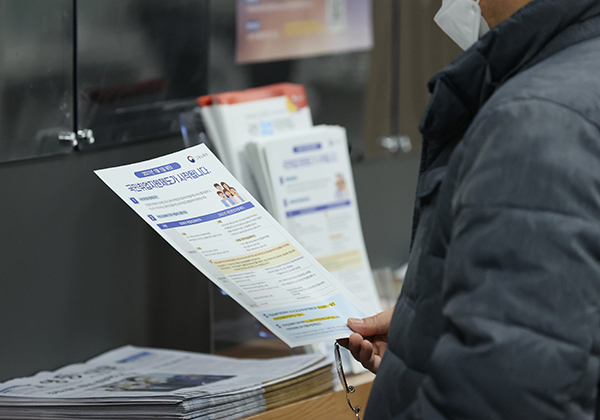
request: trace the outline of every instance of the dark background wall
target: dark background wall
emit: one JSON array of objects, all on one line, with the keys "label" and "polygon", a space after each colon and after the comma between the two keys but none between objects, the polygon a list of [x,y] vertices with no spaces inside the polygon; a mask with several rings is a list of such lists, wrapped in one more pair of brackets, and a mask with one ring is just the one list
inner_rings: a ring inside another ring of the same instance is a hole
[{"label": "dark background wall", "polygon": [[165,139],[104,150],[0,165],[0,281],[0,380],[55,368],[65,364],[84,360],[103,351],[125,344],[161,346],[207,351],[209,344],[207,281],[132,212],[94,175],[93,170],[155,157],[183,148],[181,139]]}]

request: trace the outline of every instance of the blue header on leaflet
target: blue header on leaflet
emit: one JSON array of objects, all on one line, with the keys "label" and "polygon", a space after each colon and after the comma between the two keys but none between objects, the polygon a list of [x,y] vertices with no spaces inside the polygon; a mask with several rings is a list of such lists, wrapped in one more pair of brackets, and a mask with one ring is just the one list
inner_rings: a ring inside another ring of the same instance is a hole
[{"label": "blue header on leaflet", "polygon": [[162,230],[189,226],[215,220],[236,214],[243,211],[248,210],[255,207],[251,202],[247,202],[237,206],[229,208],[225,210],[193,218],[171,222],[158,224],[157,226]]},{"label": "blue header on leaflet", "polygon": [[327,210],[351,205],[349,199],[347,201],[344,201],[336,203],[319,206],[302,209],[286,212],[286,217],[290,218],[296,216],[312,213],[319,212]]},{"label": "blue header on leaflet", "polygon": [[170,172],[181,168],[181,164],[174,162],[173,163],[153,168],[135,172],[134,173],[137,178],[143,178],[162,174]]},{"label": "blue header on leaflet", "polygon": [[309,151],[318,150],[322,147],[320,143],[316,143],[312,144],[308,144],[294,147],[293,149],[295,153],[307,152]]}]

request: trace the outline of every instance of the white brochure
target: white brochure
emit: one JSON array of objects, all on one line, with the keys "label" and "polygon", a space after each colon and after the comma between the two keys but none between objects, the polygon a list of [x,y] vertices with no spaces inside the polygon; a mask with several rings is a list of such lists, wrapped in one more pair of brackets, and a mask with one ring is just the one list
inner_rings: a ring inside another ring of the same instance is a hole
[{"label": "white brochure", "polygon": [[290,83],[281,83],[272,85],[239,91],[218,93],[204,96],[199,99],[201,113],[218,155],[223,163],[238,180],[256,197],[258,192],[247,164],[244,150],[247,143],[252,137],[269,137],[283,133],[307,128],[312,126],[312,119],[304,86]]},{"label": "white brochure", "polygon": [[260,139],[264,155],[272,193],[275,217],[320,263],[362,301],[370,312],[380,312],[381,307],[364,242],[355,190],[346,134],[344,127],[322,125],[271,138]]},{"label": "white brochure", "polygon": [[369,314],[360,301],[297,242],[249,193],[227,170],[205,145],[201,144],[160,158],[124,166],[95,171],[100,178],[159,234],[201,272],[226,292],[285,343],[292,347],[311,344],[348,336],[352,332],[345,323],[348,317],[361,318]]}]

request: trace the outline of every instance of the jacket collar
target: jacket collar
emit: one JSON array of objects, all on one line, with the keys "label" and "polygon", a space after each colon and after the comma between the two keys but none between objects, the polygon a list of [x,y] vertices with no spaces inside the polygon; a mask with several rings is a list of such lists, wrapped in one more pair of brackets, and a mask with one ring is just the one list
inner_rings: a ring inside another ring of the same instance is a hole
[{"label": "jacket collar", "polygon": [[433,95],[420,127],[423,137],[423,152],[422,171],[434,160],[440,149],[451,140],[462,136],[481,107],[498,88],[513,76],[574,43],[600,35],[600,2],[596,0],[533,0],[508,19],[497,26],[472,47],[456,59],[446,68],[432,77],[428,86]]}]

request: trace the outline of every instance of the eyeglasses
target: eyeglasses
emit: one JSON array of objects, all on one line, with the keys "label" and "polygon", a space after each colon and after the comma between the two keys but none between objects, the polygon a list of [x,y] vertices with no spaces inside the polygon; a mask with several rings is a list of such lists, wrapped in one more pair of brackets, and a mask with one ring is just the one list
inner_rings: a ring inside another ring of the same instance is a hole
[{"label": "eyeglasses", "polygon": [[340,352],[340,347],[338,343],[339,342],[335,342],[334,349],[334,353],[337,372],[341,383],[344,388],[346,395],[346,399],[349,406],[355,415],[357,420],[360,420],[359,414],[361,410],[361,407],[357,405],[355,408],[350,401],[350,394],[355,393],[355,387],[351,385],[348,385],[343,368],[341,355]]}]

